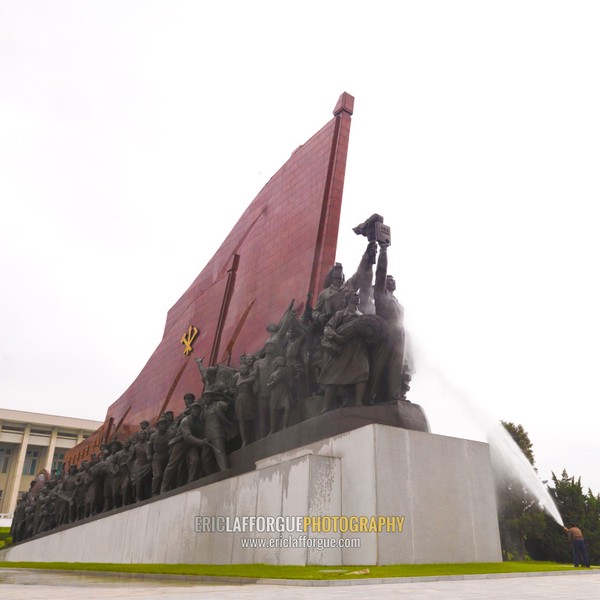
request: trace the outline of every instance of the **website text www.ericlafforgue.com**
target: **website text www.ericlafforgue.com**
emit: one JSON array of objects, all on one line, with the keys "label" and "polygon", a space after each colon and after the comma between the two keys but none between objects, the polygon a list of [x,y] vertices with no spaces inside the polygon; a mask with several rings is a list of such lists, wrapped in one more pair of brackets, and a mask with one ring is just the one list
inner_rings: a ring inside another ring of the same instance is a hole
[{"label": "website text www.ericlafforgue.com", "polygon": [[[258,534],[240,538],[241,548],[263,548],[267,549],[290,548],[313,548],[319,550],[330,548],[361,548],[361,538],[347,535],[354,533],[403,533],[405,516],[364,516],[273,516],[195,516],[194,521],[194,528],[197,533],[239,533]],[[334,536],[324,536],[315,534],[337,534]]]},{"label": "website text www.ericlafforgue.com", "polygon": [[293,549],[297,548],[302,549],[315,549],[319,551],[330,548],[361,548],[361,538],[341,538],[341,539],[322,537],[309,537],[306,535],[299,535],[297,536],[289,535],[272,538],[252,538],[246,537],[240,538],[240,544],[243,549],[271,549],[288,548]]}]

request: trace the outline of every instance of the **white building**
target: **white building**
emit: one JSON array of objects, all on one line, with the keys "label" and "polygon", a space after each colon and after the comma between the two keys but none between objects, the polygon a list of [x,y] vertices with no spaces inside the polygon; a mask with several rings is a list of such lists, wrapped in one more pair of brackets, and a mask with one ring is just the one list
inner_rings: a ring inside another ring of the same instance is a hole
[{"label": "white building", "polygon": [[60,469],[65,452],[76,445],[101,426],[103,422],[13,410],[0,408],[0,518],[11,518],[19,493],[28,490],[31,482],[37,474],[45,469],[50,473],[55,469]]}]

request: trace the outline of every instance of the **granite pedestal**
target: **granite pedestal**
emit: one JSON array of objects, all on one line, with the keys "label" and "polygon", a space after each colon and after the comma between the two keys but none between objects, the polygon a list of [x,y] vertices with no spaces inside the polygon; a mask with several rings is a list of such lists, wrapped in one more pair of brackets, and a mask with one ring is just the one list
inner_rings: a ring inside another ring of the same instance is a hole
[{"label": "granite pedestal", "polygon": [[[487,444],[379,424],[370,424],[262,458],[257,456],[253,469],[227,478],[224,472],[200,485],[126,509],[19,544],[0,552],[0,560],[130,563],[204,563],[217,564],[244,563],[345,565],[456,562],[489,562],[502,561],[489,450]],[[268,517],[280,524],[303,523],[299,529],[279,531],[250,530],[250,522],[265,524]],[[304,517],[315,517],[311,524],[323,528],[334,521],[318,517],[337,517],[338,531],[315,531],[305,525]],[[361,531],[339,530],[342,524],[362,523]],[[223,527],[228,516],[230,529],[237,523],[240,530],[217,531],[218,521]],[[218,517],[210,528],[206,517]]]}]

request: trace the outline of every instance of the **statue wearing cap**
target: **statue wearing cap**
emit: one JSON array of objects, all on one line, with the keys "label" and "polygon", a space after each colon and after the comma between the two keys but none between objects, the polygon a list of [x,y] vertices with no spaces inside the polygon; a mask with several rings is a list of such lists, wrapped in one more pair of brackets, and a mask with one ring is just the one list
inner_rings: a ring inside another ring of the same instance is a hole
[{"label": "statue wearing cap", "polygon": [[200,418],[202,407],[201,403],[195,402],[190,405],[190,414],[184,417],[179,428],[174,437],[168,441],[170,452],[168,462],[164,470],[160,493],[164,493],[176,487],[177,483],[177,476],[181,465],[184,461],[187,468],[187,483],[199,478],[201,474],[201,464],[199,447],[203,445],[203,430]]},{"label": "statue wearing cap", "polygon": [[168,429],[168,420],[163,416],[158,419],[157,425],[157,429],[150,437],[147,447],[148,458],[151,464],[152,477],[151,484],[151,492],[153,497],[159,495],[163,479],[163,475],[169,460],[169,441],[173,438]]}]

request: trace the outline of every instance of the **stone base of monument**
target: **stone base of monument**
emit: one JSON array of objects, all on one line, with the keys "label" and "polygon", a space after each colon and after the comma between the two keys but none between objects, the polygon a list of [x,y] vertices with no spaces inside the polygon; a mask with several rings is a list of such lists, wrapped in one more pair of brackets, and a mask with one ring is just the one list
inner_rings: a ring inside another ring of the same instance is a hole
[{"label": "stone base of monument", "polygon": [[493,482],[487,444],[404,429],[395,426],[373,423],[256,460],[252,470],[223,479],[225,472],[205,479],[198,487],[187,486],[183,490],[30,540],[0,552],[0,560],[130,563],[173,563],[220,564],[259,563],[295,565],[365,565],[409,563],[495,562],[502,561]]}]

